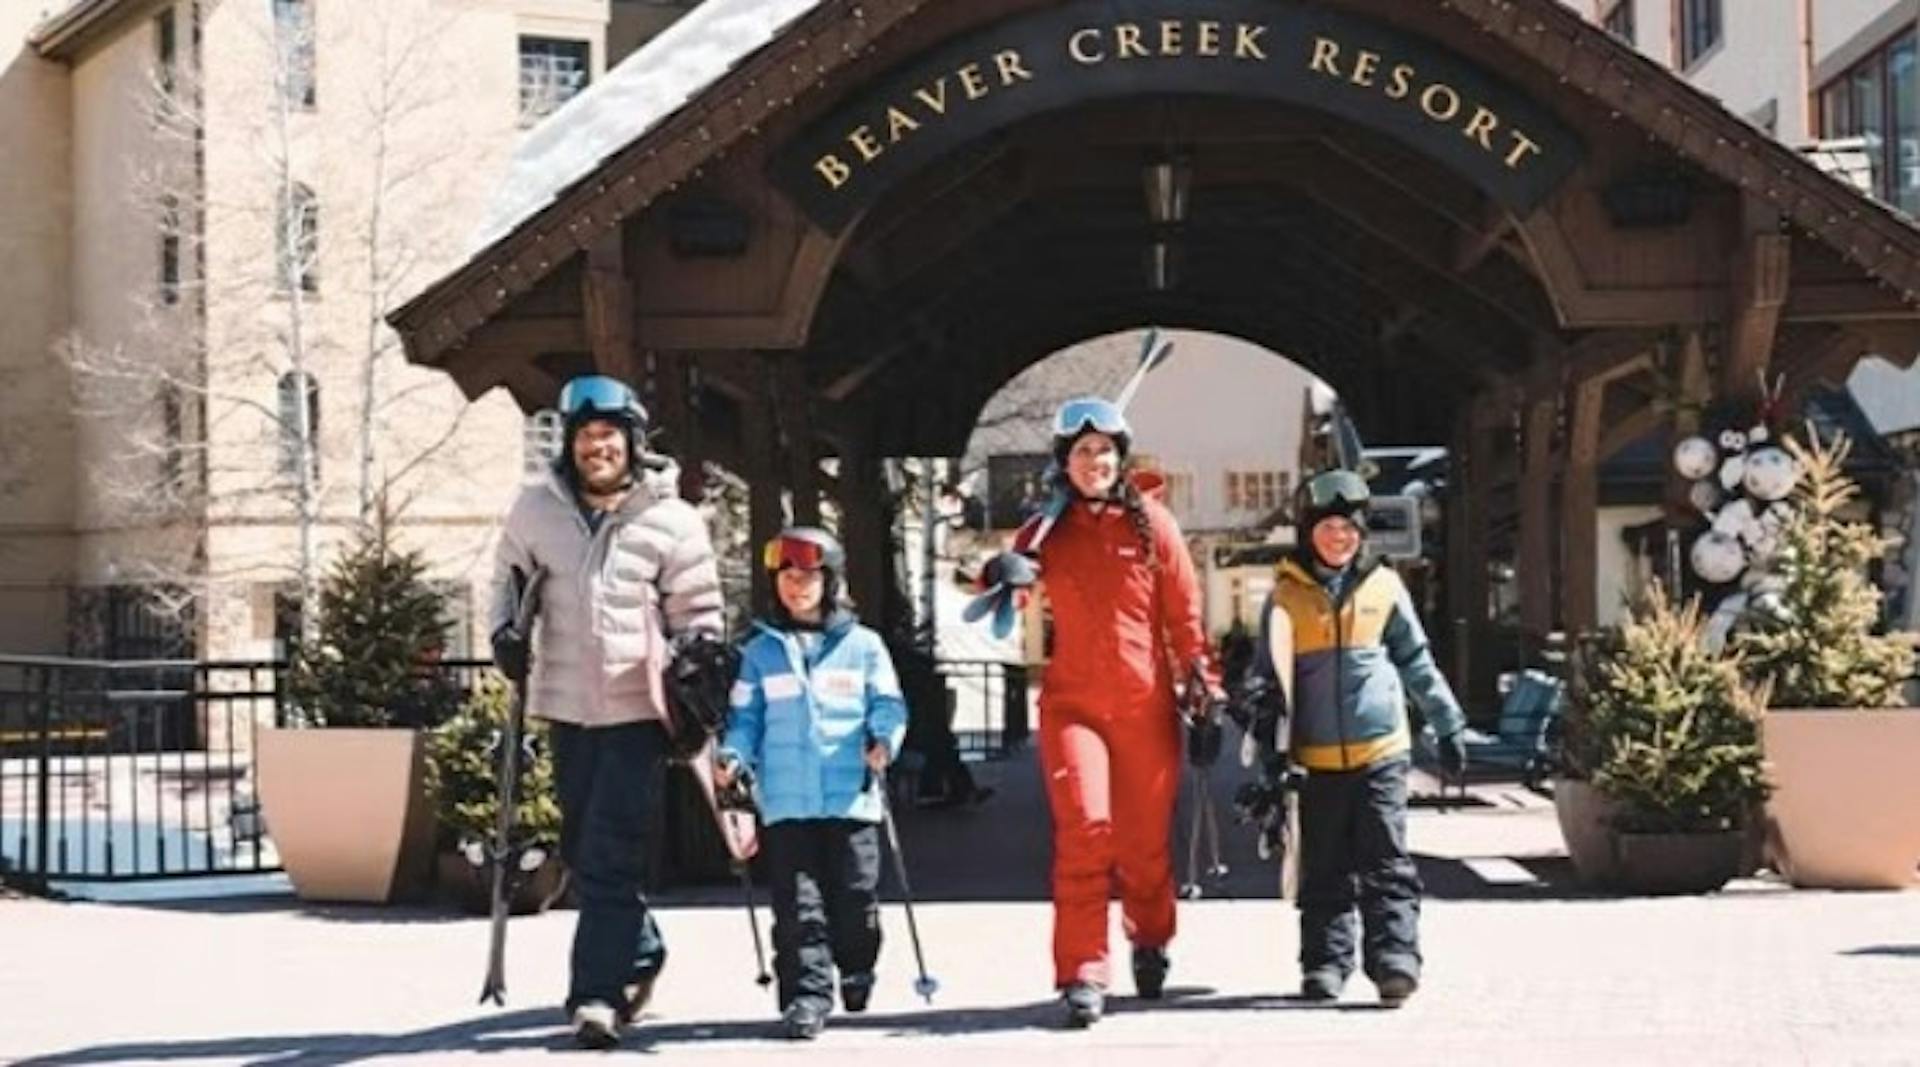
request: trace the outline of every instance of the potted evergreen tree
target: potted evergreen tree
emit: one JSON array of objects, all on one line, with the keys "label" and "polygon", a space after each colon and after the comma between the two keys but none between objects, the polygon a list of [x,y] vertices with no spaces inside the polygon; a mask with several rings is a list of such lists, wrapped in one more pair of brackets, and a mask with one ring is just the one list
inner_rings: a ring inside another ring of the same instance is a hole
[{"label": "potted evergreen tree", "polygon": [[1838,888],[1900,888],[1913,886],[1920,857],[1920,715],[1905,705],[1903,687],[1915,669],[1912,635],[1877,634],[1882,593],[1868,579],[1867,568],[1886,548],[1870,526],[1847,517],[1858,487],[1843,472],[1850,445],[1844,437],[1825,445],[1812,435],[1808,445],[1789,439],[1785,445],[1802,468],[1793,507],[1780,532],[1780,547],[1771,565],[1774,588],[1752,611],[1734,642],[1749,676],[1770,689],[1772,706],[1764,721],[1764,745],[1776,789],[1767,809],[1775,831],[1774,857],[1794,885]]},{"label": "potted evergreen tree", "polygon": [[1590,886],[1605,887],[1614,881],[1614,851],[1611,828],[1617,806],[1591,782],[1595,768],[1605,755],[1588,724],[1585,708],[1587,699],[1585,679],[1600,677],[1589,673],[1596,662],[1616,654],[1620,634],[1616,628],[1582,635],[1574,645],[1568,677],[1573,681],[1554,745],[1555,773],[1551,783],[1558,823],[1578,881]]},{"label": "potted evergreen tree", "polygon": [[[487,869],[473,860],[482,859],[496,832],[499,795],[496,747],[509,712],[511,695],[506,681],[491,675],[464,702],[457,713],[429,734],[427,748],[428,787],[438,822],[437,874],[440,891],[472,914],[489,911],[491,884]],[[551,900],[559,886],[559,850],[560,814],[554,790],[553,768],[542,722],[530,719],[526,724],[531,758],[525,761],[517,795],[516,830],[529,849],[521,854],[542,860],[537,868],[522,878],[511,903],[514,914],[533,912]]]},{"label": "potted evergreen tree", "polygon": [[1583,656],[1576,682],[1578,744],[1588,757],[1591,785],[1609,805],[1610,881],[1621,890],[1652,893],[1706,892],[1717,888],[1739,873],[1746,820],[1766,793],[1758,731],[1764,699],[1743,679],[1736,659],[1707,651],[1697,601],[1678,608],[1656,584],[1605,639]]},{"label": "potted evergreen tree", "polygon": [[425,794],[423,730],[436,725],[457,707],[462,696],[438,667],[446,626],[445,598],[427,582],[421,554],[397,550],[384,507],[323,578],[315,638],[293,645],[285,689],[289,726],[261,733],[257,755],[260,792],[271,838],[297,893],[308,900],[382,902],[414,895],[426,887],[432,856],[433,815]]}]

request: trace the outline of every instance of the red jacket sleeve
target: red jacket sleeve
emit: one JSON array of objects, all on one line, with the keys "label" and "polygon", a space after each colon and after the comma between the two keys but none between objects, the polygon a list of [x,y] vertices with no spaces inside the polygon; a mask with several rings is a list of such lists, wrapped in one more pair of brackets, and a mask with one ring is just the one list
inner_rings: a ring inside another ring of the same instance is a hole
[{"label": "red jacket sleeve", "polygon": [[1182,678],[1196,661],[1201,662],[1209,687],[1220,686],[1220,673],[1206,635],[1202,612],[1202,598],[1193,561],[1176,520],[1164,507],[1149,505],[1159,564],[1159,589],[1163,630],[1170,645],[1177,671]]}]

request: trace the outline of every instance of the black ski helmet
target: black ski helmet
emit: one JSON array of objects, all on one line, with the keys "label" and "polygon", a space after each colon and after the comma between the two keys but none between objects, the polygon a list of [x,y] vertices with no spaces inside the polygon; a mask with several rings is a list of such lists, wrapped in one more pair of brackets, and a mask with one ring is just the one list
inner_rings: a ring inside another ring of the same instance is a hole
[{"label": "black ski helmet", "polygon": [[614,423],[625,431],[629,452],[629,464],[637,472],[642,464],[643,447],[648,429],[648,414],[631,387],[614,377],[594,374],[576,377],[568,381],[560,392],[557,409],[563,420],[562,448],[557,461],[563,471],[573,472],[572,452],[575,436],[587,422],[602,420]]},{"label": "black ski helmet", "polygon": [[1130,451],[1131,429],[1119,407],[1104,398],[1094,397],[1081,397],[1066,401],[1056,413],[1052,433],[1052,449],[1055,462],[1063,472],[1073,443],[1088,432],[1099,432],[1113,439],[1122,461],[1126,459]]},{"label": "black ski helmet", "polygon": [[1366,514],[1370,501],[1370,489],[1365,479],[1356,472],[1336,468],[1317,473],[1302,483],[1296,498],[1297,527],[1302,542],[1306,541],[1315,525],[1328,516],[1343,516],[1353,520],[1364,537],[1367,531]]}]

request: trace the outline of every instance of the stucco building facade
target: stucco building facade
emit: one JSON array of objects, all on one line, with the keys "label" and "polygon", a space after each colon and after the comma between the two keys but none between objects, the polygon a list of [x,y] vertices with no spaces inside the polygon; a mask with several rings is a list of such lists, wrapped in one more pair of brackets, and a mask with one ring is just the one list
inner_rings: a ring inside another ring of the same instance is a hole
[{"label": "stucco building facade", "polygon": [[[406,364],[380,315],[466,254],[505,161],[525,132],[692,5],[656,0],[399,0],[370,6],[326,0],[83,0],[0,5],[0,267],[0,428],[0,651],[258,657],[278,652],[305,525],[322,566],[382,491],[397,514],[402,544],[424,548],[463,621],[480,598],[493,526],[528,464],[522,414],[498,394],[470,404],[444,376]],[[304,525],[297,455],[311,442]]]}]

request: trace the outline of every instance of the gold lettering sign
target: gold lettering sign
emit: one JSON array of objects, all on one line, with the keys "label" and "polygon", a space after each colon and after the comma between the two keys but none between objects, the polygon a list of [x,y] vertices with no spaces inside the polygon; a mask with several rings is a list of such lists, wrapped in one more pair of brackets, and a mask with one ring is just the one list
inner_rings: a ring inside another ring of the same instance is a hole
[{"label": "gold lettering sign", "polygon": [[[939,71],[893,91],[898,98],[876,102],[858,121],[824,142],[828,149],[809,155],[812,175],[829,191],[838,191],[894,149],[955,118],[971,106],[1036,83],[1036,67],[1052,81],[1111,65],[1223,62],[1235,66],[1273,64],[1275,77],[1293,77],[1279,41],[1300,39],[1304,47],[1304,75],[1380,101],[1381,108],[1403,108],[1452,137],[1462,138],[1497,167],[1517,173],[1544,154],[1542,140],[1501,109],[1508,106],[1481,98],[1480,82],[1464,74],[1433,74],[1432,67],[1445,65],[1413,45],[1361,47],[1347,43],[1332,29],[1294,37],[1273,34],[1266,21],[1169,18],[1078,25],[1063,19],[1055,31],[1058,51],[1035,66],[1019,48],[982,49],[969,59],[963,51],[942,63]],[[1030,40],[1022,47],[1044,51],[1047,46]]]},{"label": "gold lettering sign", "polygon": [[1315,36],[1306,65],[1310,73],[1338,80],[1359,88],[1377,90],[1389,101],[1414,103],[1425,118],[1437,124],[1457,128],[1461,135],[1495,158],[1508,170],[1516,170],[1543,152],[1540,143],[1518,126],[1508,122],[1491,105],[1466,99],[1458,88],[1444,81],[1423,79],[1415,65],[1396,62],[1390,67],[1384,85],[1377,80],[1377,73],[1385,58],[1376,52],[1362,49],[1349,50],[1332,37]]},{"label": "gold lettering sign", "polygon": [[[874,124],[864,123],[849,130],[841,140],[851,150],[822,153],[814,162],[812,170],[829,190],[840,190],[864,167],[881,158],[891,147],[900,144],[930,124],[948,116],[953,106],[983,99],[995,91],[1005,91],[1035,78],[1018,49],[1004,49],[981,61],[967,63],[916,88],[908,99],[888,104],[884,113],[885,135],[877,131]],[[958,96],[950,95],[949,84],[958,85]]]}]

